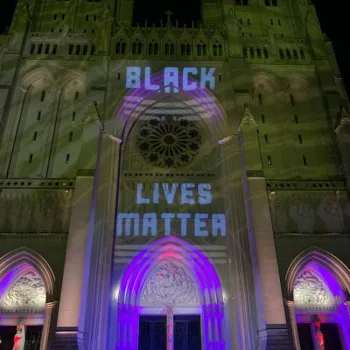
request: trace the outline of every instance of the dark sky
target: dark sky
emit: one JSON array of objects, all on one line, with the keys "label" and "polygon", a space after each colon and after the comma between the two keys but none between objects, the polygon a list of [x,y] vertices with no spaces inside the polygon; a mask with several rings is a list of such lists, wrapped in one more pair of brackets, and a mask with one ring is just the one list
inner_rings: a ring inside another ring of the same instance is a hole
[{"label": "dark sky", "polygon": [[[347,17],[347,0],[313,0],[317,9],[323,31],[325,32],[333,43],[344,80],[347,86],[348,93],[350,91],[350,65],[347,61],[347,51],[350,51],[350,38],[349,21]],[[135,0],[135,12],[134,10],[135,23],[139,22],[143,24],[146,17],[150,26],[154,22],[159,23],[162,16],[165,23],[166,17],[163,13],[169,9],[174,12],[173,19],[177,19],[182,23],[186,23],[190,26],[192,18],[196,21],[200,20],[200,0]],[[3,32],[6,27],[10,24],[16,0],[0,0],[2,4],[0,6],[0,32]]]}]

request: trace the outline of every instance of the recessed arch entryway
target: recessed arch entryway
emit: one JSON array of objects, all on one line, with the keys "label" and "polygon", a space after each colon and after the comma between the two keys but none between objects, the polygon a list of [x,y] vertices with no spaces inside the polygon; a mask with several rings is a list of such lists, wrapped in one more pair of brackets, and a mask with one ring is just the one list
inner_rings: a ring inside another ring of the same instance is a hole
[{"label": "recessed arch entryway", "polygon": [[[22,346],[20,349],[25,349],[23,339],[31,338],[31,342],[36,342],[38,347],[42,350],[47,349],[48,345],[49,335],[52,313],[54,307],[56,303],[54,300],[55,282],[55,277],[51,268],[45,259],[38,253],[26,247],[21,247],[6,254],[0,258],[0,327],[14,327],[15,330],[19,324]],[[25,334],[27,327],[34,327],[33,332]]]},{"label": "recessed arch entryway", "polygon": [[[196,314],[201,317],[201,341],[203,349],[225,349],[224,313],[223,296],[220,280],[213,266],[209,260],[199,249],[176,237],[165,237],[153,242],[134,258],[125,271],[117,291],[118,296],[117,321],[117,349],[138,349],[138,341],[139,317],[144,314],[163,315],[167,316],[167,349],[172,349],[174,344],[173,327],[174,327],[173,318],[175,313]],[[147,289],[153,287],[156,292],[151,296]],[[164,288],[168,290],[164,294]]]},{"label": "recessed arch entryway", "polygon": [[338,349],[349,349],[350,340],[349,336],[350,326],[349,306],[350,276],[350,271],[338,258],[323,249],[317,248],[310,248],[297,256],[289,268],[286,275],[287,289],[287,302],[292,329],[294,344],[296,349],[302,349],[309,343],[319,349],[326,349],[333,346]]}]

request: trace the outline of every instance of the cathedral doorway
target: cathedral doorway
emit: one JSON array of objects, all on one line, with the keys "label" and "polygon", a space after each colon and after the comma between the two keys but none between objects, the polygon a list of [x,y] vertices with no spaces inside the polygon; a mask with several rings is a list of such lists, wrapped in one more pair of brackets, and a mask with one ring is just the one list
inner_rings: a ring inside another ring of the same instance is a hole
[{"label": "cathedral doorway", "polygon": [[[350,327],[349,304],[346,297],[347,293],[347,281],[343,280],[341,276],[346,276],[342,270],[343,266],[333,257],[324,252],[313,251],[307,254],[303,257],[296,260],[289,270],[287,277],[288,286],[292,300],[287,302],[289,309],[295,347],[297,350],[318,349],[337,350],[348,349],[350,342],[349,333]],[[332,264],[327,265],[331,260]]]},{"label": "cathedral doorway", "polygon": [[224,307],[220,281],[215,270],[207,258],[193,246],[176,237],[167,237],[158,240],[148,246],[131,261],[123,275],[118,293],[117,326],[118,330],[117,349],[122,348],[136,350],[182,350],[225,349]]},{"label": "cathedral doorway", "polygon": [[[139,321],[139,343],[138,350],[163,350],[167,349],[167,344],[166,340],[171,336],[167,334],[167,316],[140,316]],[[174,350],[201,350],[201,332],[200,315],[174,315]]]},{"label": "cathedral doorway", "polygon": [[7,254],[0,259],[0,350],[10,350],[14,349],[27,350],[48,349],[48,340],[52,311],[56,302],[52,302],[55,279],[52,270],[46,261],[37,253],[27,248],[21,248]]}]

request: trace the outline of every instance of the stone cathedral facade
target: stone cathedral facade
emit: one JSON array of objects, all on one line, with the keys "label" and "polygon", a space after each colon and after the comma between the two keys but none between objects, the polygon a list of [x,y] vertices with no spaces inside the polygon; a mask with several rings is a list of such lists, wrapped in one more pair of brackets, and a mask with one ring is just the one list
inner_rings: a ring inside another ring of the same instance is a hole
[{"label": "stone cathedral facade", "polygon": [[314,7],[306,0],[201,0],[202,22],[184,27],[174,20],[170,11],[157,23],[133,23],[134,0],[18,0],[11,27],[0,39],[0,349],[177,350],[350,349],[350,121],[348,101],[330,42],[321,31]]}]

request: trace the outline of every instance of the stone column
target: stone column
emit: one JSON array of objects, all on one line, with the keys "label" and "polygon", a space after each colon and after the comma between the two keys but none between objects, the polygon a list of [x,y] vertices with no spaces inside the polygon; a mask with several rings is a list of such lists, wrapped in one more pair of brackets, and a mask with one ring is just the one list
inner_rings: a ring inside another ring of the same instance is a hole
[{"label": "stone column", "polygon": [[292,301],[286,300],[286,305],[287,303],[288,309],[289,317],[292,330],[293,342],[294,346],[296,350],[301,350],[300,345],[300,343],[298,333],[297,324],[295,314],[295,306],[294,301]]},{"label": "stone column", "polygon": [[52,320],[52,315],[55,307],[57,303],[55,300],[54,302],[50,302],[45,304],[44,321],[40,346],[40,350],[48,350],[48,342],[50,333],[50,329]]},{"label": "stone column", "polygon": [[288,332],[286,321],[278,264],[273,231],[270,213],[268,196],[267,194],[265,178],[261,177],[248,178],[249,190],[247,194],[250,198],[251,214],[247,219],[252,221],[255,239],[257,264],[257,270],[259,274],[261,283],[261,289],[263,300],[263,310],[267,333],[267,344],[269,348],[282,343],[287,346],[292,347]]},{"label": "stone column", "polygon": [[171,306],[167,306],[166,308],[167,320],[167,350],[173,350],[174,348],[174,316],[173,309]]},{"label": "stone column", "polygon": [[14,111],[8,110],[9,117],[7,117],[6,128],[4,132],[4,136],[2,144],[2,153],[3,155],[0,159],[0,163],[2,166],[0,175],[3,179],[10,172],[11,160],[13,151],[15,147],[16,137],[20,123],[21,118],[23,113],[24,105],[25,105],[28,93],[28,90],[20,87],[14,95],[12,101],[16,102],[16,106]]},{"label": "stone column", "polygon": [[72,201],[72,209],[69,234],[68,239],[63,279],[62,285],[57,327],[57,332],[61,331],[77,331],[79,319],[81,295],[83,282],[85,259],[85,248],[87,236],[91,202],[91,197],[93,177],[76,177],[76,184]]}]

